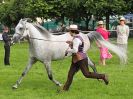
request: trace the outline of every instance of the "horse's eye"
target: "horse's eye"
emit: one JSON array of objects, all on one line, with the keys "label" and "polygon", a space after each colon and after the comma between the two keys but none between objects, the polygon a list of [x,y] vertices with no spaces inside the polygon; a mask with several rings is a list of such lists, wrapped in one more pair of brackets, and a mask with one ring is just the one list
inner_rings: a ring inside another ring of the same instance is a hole
[{"label": "horse's eye", "polygon": [[21,31],[23,28],[20,28]]}]

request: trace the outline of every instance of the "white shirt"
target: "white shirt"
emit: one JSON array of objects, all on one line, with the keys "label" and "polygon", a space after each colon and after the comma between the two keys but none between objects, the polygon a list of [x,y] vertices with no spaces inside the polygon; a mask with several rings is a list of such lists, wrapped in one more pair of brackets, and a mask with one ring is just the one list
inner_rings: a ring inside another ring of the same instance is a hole
[{"label": "white shirt", "polygon": [[120,44],[127,44],[129,33],[129,27],[127,25],[123,25],[122,27],[122,25],[118,25],[117,28],[117,43]]},{"label": "white shirt", "polygon": [[0,40],[3,40],[2,35],[1,33],[0,36]]},{"label": "white shirt", "polygon": [[73,48],[72,49],[70,48],[66,51],[69,53],[77,53],[78,51],[79,44],[80,45],[82,45],[82,41],[78,38],[74,38],[72,42],[73,42]]}]

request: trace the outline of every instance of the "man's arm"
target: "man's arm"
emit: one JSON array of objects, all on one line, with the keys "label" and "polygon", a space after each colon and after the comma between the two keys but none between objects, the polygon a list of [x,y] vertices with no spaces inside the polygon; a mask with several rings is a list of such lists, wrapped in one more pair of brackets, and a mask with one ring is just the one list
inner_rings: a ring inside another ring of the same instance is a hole
[{"label": "man's arm", "polygon": [[2,37],[4,42],[7,42],[11,40],[8,36],[8,35],[4,33],[3,35],[2,33]]},{"label": "man's arm", "polygon": [[81,43],[82,43],[80,39],[76,38],[73,40],[73,48],[70,48],[66,51],[69,53],[77,53],[78,52],[78,48]]},{"label": "man's arm", "polygon": [[127,31],[126,29],[127,35],[128,36],[129,36],[129,32],[130,32],[129,26],[127,26]]}]

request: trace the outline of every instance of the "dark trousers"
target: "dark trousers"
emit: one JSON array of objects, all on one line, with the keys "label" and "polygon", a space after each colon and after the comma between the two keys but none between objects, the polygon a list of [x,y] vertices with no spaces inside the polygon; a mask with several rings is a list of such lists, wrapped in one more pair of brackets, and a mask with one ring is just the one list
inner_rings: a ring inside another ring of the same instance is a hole
[{"label": "dark trousers", "polygon": [[10,58],[10,46],[8,45],[4,45],[5,52],[4,61],[5,66],[6,65],[10,65],[9,56]]},{"label": "dark trousers", "polygon": [[78,70],[80,69],[83,74],[86,78],[100,79],[104,79],[105,75],[103,74],[94,73],[89,71],[88,64],[88,59],[87,58],[82,60],[81,60],[75,63],[72,63],[68,74],[67,80],[63,88],[63,90],[68,90],[72,82],[73,78],[73,77]]}]

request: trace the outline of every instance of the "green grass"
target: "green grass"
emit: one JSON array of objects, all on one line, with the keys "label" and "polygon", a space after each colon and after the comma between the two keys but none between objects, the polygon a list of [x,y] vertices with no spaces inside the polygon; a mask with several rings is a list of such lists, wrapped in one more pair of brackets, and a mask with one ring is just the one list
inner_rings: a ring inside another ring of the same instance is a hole
[{"label": "green grass", "polygon": [[[128,64],[125,66],[120,66],[118,57],[117,56],[113,54],[113,58],[109,60],[107,60],[107,66],[101,66],[98,64],[99,58],[99,52],[98,48],[96,48],[94,43],[91,49],[88,53],[91,59],[95,62],[97,66],[98,72],[108,74],[110,82],[110,84],[106,85],[102,82],[92,79],[88,79],[84,77],[80,71],[74,76],[74,79],[69,91],[67,92],[61,93],[57,93],[57,91],[58,87],[56,86],[48,79],[46,71],[43,65],[44,64],[39,63],[39,62],[34,65],[28,74],[23,80],[21,84],[18,89],[14,90],[12,90],[12,86],[20,76],[27,63],[28,57],[28,44],[26,43],[17,44],[11,47],[11,56],[10,58],[11,66],[4,66],[3,62],[4,52],[3,44],[4,43],[0,42],[0,99],[133,99],[133,52],[133,40],[132,37],[129,41],[128,49],[128,57],[129,55]],[[62,83],[66,82],[67,74],[70,66],[70,58],[69,58],[62,60],[53,62],[52,65],[53,73],[54,77]]]}]

